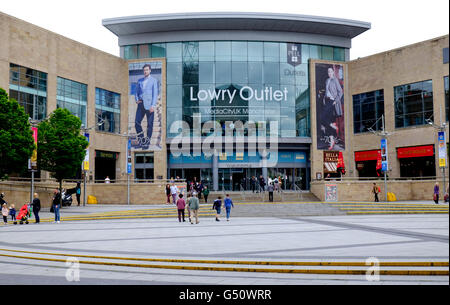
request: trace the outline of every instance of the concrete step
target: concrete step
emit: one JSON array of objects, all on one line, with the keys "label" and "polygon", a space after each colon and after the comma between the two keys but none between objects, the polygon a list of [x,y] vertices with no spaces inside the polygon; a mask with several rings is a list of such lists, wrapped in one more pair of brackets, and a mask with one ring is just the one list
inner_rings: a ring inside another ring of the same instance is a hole
[{"label": "concrete step", "polygon": [[[253,193],[248,191],[244,192],[218,192],[210,192],[208,199],[209,202],[211,202],[219,196],[221,196],[223,200],[228,193],[234,202],[269,202],[269,192],[257,193]],[[320,200],[313,194],[309,192],[287,192],[275,193],[274,191],[273,198],[273,202],[319,202]],[[203,195],[202,197],[202,202],[204,202]]]}]

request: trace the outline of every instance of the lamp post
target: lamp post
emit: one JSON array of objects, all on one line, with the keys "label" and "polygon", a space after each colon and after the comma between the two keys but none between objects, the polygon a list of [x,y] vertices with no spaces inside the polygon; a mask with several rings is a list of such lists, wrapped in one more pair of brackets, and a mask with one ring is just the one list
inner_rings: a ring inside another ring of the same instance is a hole
[{"label": "lamp post", "polygon": [[[386,163],[382,167],[384,174],[385,200],[387,203],[388,199],[388,195],[387,197],[388,192],[387,183],[387,171],[389,170],[388,157],[387,140],[388,136],[392,135],[394,133],[388,133],[385,128],[385,125],[384,114],[368,129],[368,130],[374,134],[381,136],[381,144],[382,162]],[[382,122],[381,132],[375,132],[372,128],[373,126],[377,124],[381,118]],[[384,161],[383,162],[383,157],[384,157]]]},{"label": "lamp post", "polygon": [[[83,178],[83,206],[87,205],[86,204],[86,178],[87,172],[89,169],[89,145],[86,149],[86,153],[85,158],[82,164]],[[87,128],[83,125],[81,126],[81,130],[89,143],[90,143],[90,137],[88,131],[96,127],[100,127],[104,124],[105,120],[96,114],[98,119],[99,119],[96,125]]]},{"label": "lamp post", "polygon": [[426,121],[427,123],[438,131],[438,150],[439,166],[443,171],[444,193],[445,195],[446,189],[446,176],[445,171],[447,167],[447,159],[446,138],[446,130],[447,126],[446,121],[442,122],[442,111],[441,113],[441,124],[439,125],[434,124],[434,123],[431,119],[427,119]]}]

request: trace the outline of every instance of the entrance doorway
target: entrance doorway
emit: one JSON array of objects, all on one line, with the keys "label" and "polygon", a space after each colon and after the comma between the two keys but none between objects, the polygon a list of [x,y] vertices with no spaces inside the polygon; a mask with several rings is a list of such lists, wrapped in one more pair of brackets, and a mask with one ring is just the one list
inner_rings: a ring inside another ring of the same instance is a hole
[{"label": "entrance doorway", "polygon": [[116,178],[116,162],[118,153],[114,152],[103,151],[99,151],[95,150],[95,178],[96,182],[103,182],[107,176],[113,182]]}]

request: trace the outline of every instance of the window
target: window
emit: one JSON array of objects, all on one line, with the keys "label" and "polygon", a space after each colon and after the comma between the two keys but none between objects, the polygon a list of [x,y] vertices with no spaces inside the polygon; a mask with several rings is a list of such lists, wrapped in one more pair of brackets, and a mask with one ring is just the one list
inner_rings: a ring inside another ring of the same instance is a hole
[{"label": "window", "polygon": [[129,45],[124,47],[124,58],[127,59],[137,59],[138,57],[138,49],[137,45]]},{"label": "window", "polygon": [[135,156],[135,177],[136,181],[143,180],[147,180],[154,179],[154,154],[153,152],[150,152],[146,153],[136,153]]},{"label": "window", "polygon": [[25,112],[34,120],[43,120],[46,116],[47,94],[47,73],[42,72],[25,67],[10,63],[10,75],[9,94],[10,98],[17,100],[19,104],[25,108]]},{"label": "window", "polygon": [[446,121],[449,121],[449,77],[447,76],[444,77],[444,81],[445,99],[445,105],[446,117]]},{"label": "window", "polygon": [[57,108],[63,108],[67,109],[74,115],[81,119],[82,124],[87,128],[86,121],[87,93],[87,85],[78,82],[63,78],[57,76]]},{"label": "window", "polygon": [[355,95],[353,95],[353,110],[354,132],[356,134],[370,131],[370,129],[377,131],[382,129],[382,123],[381,116],[384,115],[384,90],[379,90]]},{"label": "window", "polygon": [[433,98],[432,81],[430,80],[414,83],[394,87],[395,124],[396,128],[399,128],[418,125],[424,125],[428,119],[433,120]]},{"label": "window", "polygon": [[97,121],[96,130],[109,132],[114,133],[120,133],[120,94],[109,91],[104,89],[96,88],[96,113]]}]

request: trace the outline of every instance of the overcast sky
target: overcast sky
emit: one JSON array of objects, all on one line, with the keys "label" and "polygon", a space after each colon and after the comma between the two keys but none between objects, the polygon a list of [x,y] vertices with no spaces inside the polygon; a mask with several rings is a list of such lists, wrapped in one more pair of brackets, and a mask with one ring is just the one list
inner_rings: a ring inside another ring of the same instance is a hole
[{"label": "overcast sky", "polygon": [[254,1],[232,0],[173,0],[147,1],[135,0],[131,1],[101,0],[56,1],[52,0],[27,0],[15,1],[1,0],[0,11],[106,52],[119,56],[118,38],[102,25],[102,19],[127,16],[155,14],[196,12],[260,12],[283,13],[340,18],[367,22],[371,23],[371,29],[360,35],[352,40],[351,59],[367,56],[444,35],[449,34],[449,0],[378,0],[374,1],[364,0],[343,0],[339,1],[319,0],[264,0]]}]

